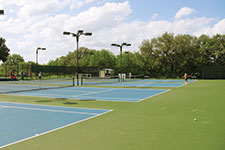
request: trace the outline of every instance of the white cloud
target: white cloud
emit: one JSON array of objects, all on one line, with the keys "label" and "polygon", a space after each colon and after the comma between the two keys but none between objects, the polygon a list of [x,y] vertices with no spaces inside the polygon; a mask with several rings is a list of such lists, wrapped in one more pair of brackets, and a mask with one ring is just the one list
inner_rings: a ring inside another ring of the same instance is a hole
[{"label": "white cloud", "polygon": [[74,9],[79,8],[87,4],[89,4],[97,0],[72,0],[72,5],[71,3],[70,9]]},{"label": "white cloud", "polygon": [[[23,56],[27,62],[28,60],[35,61],[35,51],[37,47],[46,47],[47,50],[39,53],[39,63],[46,63],[50,60],[62,56],[75,49],[75,39],[70,36],[64,36],[61,32],[66,31],[76,32],[79,28],[94,34],[90,37],[81,36],[79,45],[87,47],[91,49],[110,49],[114,54],[119,54],[119,50],[115,47],[111,47],[111,43],[121,43],[125,42],[133,44],[131,47],[125,47],[124,50],[137,51],[143,39],[148,39],[162,35],[165,32],[172,32],[176,34],[183,34],[198,35],[203,34],[213,35],[217,33],[225,34],[225,19],[217,21],[212,18],[200,17],[182,19],[181,17],[188,15],[194,12],[194,10],[187,12],[189,11],[179,11],[176,18],[180,18],[173,21],[161,20],[154,20],[159,14],[152,14],[152,20],[148,22],[140,21],[136,20],[127,22],[126,19],[132,14],[132,10],[128,1],[120,3],[106,3],[99,7],[95,6],[90,7],[90,8],[75,14],[73,10],[68,13],[63,9],[70,8],[73,4],[77,4],[82,1],[84,5],[92,3],[97,0],[87,0],[83,1],[79,0],[42,0],[38,1],[34,0],[20,0],[20,4],[17,0],[8,0],[5,5],[17,5],[19,12],[16,16],[3,18],[5,20],[0,20],[0,25],[1,33],[7,42],[7,46],[11,49],[11,54],[17,53]],[[215,23],[215,25],[211,27],[211,23]]]},{"label": "white cloud", "polygon": [[186,7],[181,8],[177,13],[176,12],[175,19],[178,19],[184,16],[187,16],[195,12],[195,9],[190,8]]},{"label": "white cloud", "polygon": [[92,7],[86,11],[84,11],[73,17],[72,17],[67,21],[65,23],[64,29],[67,30],[71,30],[75,28],[81,28],[85,29],[86,28],[90,30],[101,30],[101,29],[106,27],[110,27],[117,24],[121,21],[132,12],[131,11],[128,1],[123,3],[107,3],[104,5],[100,7]]},{"label": "white cloud", "polygon": [[53,10],[57,9],[58,8],[60,3],[59,4],[58,0],[37,0],[39,1],[35,1],[28,3],[27,3],[19,10],[18,14],[20,18],[27,18],[29,17],[42,15],[46,14],[46,15]]},{"label": "white cloud", "polygon": [[225,34],[225,19],[223,19],[220,21],[212,27],[210,27],[206,26],[200,30],[196,31],[194,34],[194,35],[199,36],[202,34],[206,34],[212,36],[216,34]]}]

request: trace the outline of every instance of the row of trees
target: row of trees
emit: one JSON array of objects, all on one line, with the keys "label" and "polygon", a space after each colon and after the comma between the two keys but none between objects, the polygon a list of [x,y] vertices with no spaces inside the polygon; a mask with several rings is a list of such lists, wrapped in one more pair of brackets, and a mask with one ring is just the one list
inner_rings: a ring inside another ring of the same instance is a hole
[{"label": "row of trees", "polygon": [[193,36],[187,35],[180,35],[174,36],[174,34],[165,33],[161,37],[155,38],[150,41],[148,40],[144,40],[140,48],[140,51],[143,56],[145,56],[145,63],[148,69],[147,73],[148,72],[154,73],[154,76],[160,75],[161,76],[170,76],[168,77],[178,76],[182,75],[184,72],[201,74],[201,68],[205,66],[225,66],[225,35],[221,35],[217,34],[211,38],[209,36],[203,35],[197,38]]},{"label": "row of trees", "polygon": [[[115,69],[116,73],[120,72],[124,72],[126,73],[131,72],[134,74],[143,74],[147,75],[151,77],[180,77],[186,72],[190,74],[195,74],[196,76],[200,76],[202,67],[207,66],[225,66],[225,35],[218,34],[212,37],[206,35],[202,35],[199,37],[191,36],[186,34],[184,35],[175,35],[171,33],[164,33],[162,36],[148,40],[144,40],[139,48],[139,51],[134,53],[128,52],[123,52],[122,57],[122,68],[120,65],[121,55],[114,56],[110,51],[106,50],[91,50],[83,47],[79,49],[79,66],[97,66],[101,68],[110,68]],[[67,56],[63,56],[49,62],[48,65],[66,65],[70,66],[72,65],[76,65],[76,51],[70,52]]]},{"label": "row of trees", "polygon": [[[171,33],[164,33],[162,36],[148,40],[144,40],[140,46],[138,52],[123,52],[122,57],[122,67],[120,63],[121,59],[121,55],[115,55],[108,50],[92,50],[87,48],[81,47],[79,50],[79,66],[83,67],[87,67],[96,66],[100,68],[110,68],[115,70],[115,74],[121,72],[126,73],[130,72],[137,75],[142,74],[147,75],[151,77],[173,77],[171,78],[181,77],[185,72],[189,73],[193,73],[198,76],[200,76],[202,67],[207,66],[225,66],[225,35],[218,34],[212,37],[206,35],[202,35],[199,37],[191,36],[186,34],[184,35],[175,35]],[[72,51],[74,52],[69,52],[66,56],[62,56],[54,60],[50,60],[46,65],[55,66],[76,66],[76,57],[77,51]],[[15,54],[13,55],[9,55],[7,59],[2,65],[10,64],[15,65],[19,63],[25,63],[23,58],[21,59]],[[17,63],[14,59],[19,60]],[[30,64],[35,62],[29,62]]]}]

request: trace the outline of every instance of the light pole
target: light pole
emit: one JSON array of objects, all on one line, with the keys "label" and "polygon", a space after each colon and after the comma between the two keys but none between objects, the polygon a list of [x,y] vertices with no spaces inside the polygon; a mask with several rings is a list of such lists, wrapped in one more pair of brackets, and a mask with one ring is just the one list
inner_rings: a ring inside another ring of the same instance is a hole
[{"label": "light pole", "polygon": [[121,60],[120,65],[120,71],[122,71],[122,47],[125,46],[131,46],[131,44],[125,43],[120,44],[122,45],[116,44],[113,43],[113,44],[110,45],[113,46],[120,47],[120,55],[121,59],[120,62]]},{"label": "light pole", "polygon": [[46,50],[46,48],[44,48],[38,47],[36,50],[36,63],[38,66],[38,51],[41,50]]},{"label": "light pole", "polygon": [[78,30],[76,34],[71,32],[68,32],[64,31],[63,34],[66,35],[70,35],[71,33],[72,37],[76,37],[77,47],[77,51],[76,66],[76,74],[77,82],[77,86],[79,86],[79,75],[78,77],[79,70],[78,72],[79,64],[78,52],[79,46],[79,38],[81,35],[90,36],[93,34],[88,32],[86,33],[82,30]]},{"label": "light pole", "polygon": [[0,10],[0,15],[4,15],[4,10]]}]

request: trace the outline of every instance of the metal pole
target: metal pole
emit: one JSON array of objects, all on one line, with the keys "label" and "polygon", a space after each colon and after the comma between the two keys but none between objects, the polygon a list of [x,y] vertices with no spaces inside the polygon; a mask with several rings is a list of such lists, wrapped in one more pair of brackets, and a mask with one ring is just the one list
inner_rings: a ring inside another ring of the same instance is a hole
[{"label": "metal pole", "polygon": [[121,58],[120,69],[121,72],[119,73],[122,73],[122,44],[120,47],[120,54]]},{"label": "metal pole", "polygon": [[36,64],[38,64],[38,48],[36,51]]},{"label": "metal pole", "polygon": [[79,57],[78,59],[79,53],[78,55],[79,43],[78,45],[79,41],[79,36],[77,33],[76,37],[77,43],[77,59],[76,63],[77,61],[76,66],[77,76],[76,74],[77,80],[77,86],[79,86],[79,74],[78,76],[79,72],[78,70],[79,66]]},{"label": "metal pole", "polygon": [[129,55],[129,51],[128,53],[128,74],[130,71],[130,64]]}]

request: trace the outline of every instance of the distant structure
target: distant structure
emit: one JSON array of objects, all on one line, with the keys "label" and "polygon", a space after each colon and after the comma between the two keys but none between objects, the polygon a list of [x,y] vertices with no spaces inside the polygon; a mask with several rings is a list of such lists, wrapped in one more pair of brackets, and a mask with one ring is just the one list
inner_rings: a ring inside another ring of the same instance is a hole
[{"label": "distant structure", "polygon": [[99,72],[99,77],[107,77],[115,75],[114,74],[114,70],[112,69],[104,68],[106,69],[101,69]]}]

